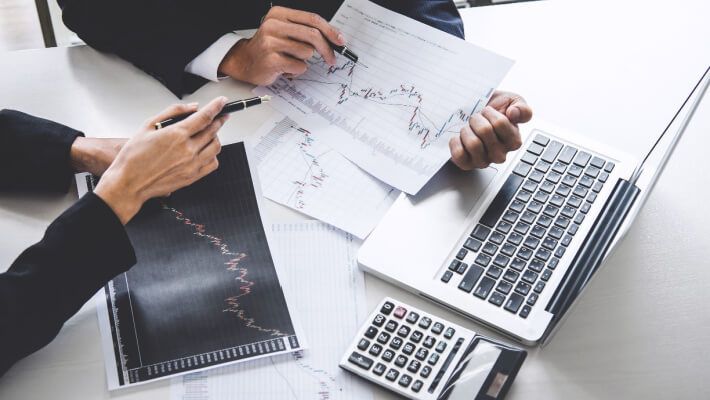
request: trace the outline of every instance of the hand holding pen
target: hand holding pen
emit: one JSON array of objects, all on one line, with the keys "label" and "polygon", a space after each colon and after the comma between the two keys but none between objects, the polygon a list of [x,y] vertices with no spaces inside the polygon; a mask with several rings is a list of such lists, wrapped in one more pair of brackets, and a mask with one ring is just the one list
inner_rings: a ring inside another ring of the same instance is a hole
[{"label": "hand holding pen", "polygon": [[264,18],[262,24],[252,38],[240,40],[228,53],[220,64],[219,73],[230,76],[238,80],[258,85],[270,85],[282,75],[294,77],[304,74],[308,67],[306,60],[310,59],[315,53],[319,54],[328,65],[335,65],[338,61],[338,57],[332,46],[339,48],[347,46],[345,38],[340,31],[317,14],[281,7],[272,7]]}]

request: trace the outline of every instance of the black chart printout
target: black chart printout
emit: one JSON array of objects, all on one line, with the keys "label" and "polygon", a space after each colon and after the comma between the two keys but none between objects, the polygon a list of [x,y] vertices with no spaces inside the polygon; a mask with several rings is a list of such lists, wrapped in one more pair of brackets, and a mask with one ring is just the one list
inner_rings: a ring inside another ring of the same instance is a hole
[{"label": "black chart printout", "polygon": [[225,146],[219,156],[219,169],[191,186],[173,193],[169,198],[151,200],[126,227],[139,262],[126,273],[117,276],[105,287],[106,317],[112,338],[115,367],[115,385],[111,384],[114,379],[109,375],[109,388],[119,387],[226,363],[299,350],[300,345],[274,265],[261,218],[243,143]]}]

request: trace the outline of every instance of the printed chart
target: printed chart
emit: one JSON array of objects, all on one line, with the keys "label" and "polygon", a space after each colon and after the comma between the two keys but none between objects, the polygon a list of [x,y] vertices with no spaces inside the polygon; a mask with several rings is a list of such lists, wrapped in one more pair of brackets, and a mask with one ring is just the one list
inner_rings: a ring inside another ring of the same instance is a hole
[{"label": "printed chart", "polygon": [[322,134],[326,143],[365,170],[386,183],[410,194],[416,194],[449,158],[448,140],[458,133],[471,115],[485,106],[493,92],[512,65],[512,61],[388,10],[366,0],[348,0],[341,7],[331,22],[341,29],[349,40],[349,47],[359,55],[360,62],[356,64],[340,56],[337,66],[328,66],[322,59],[315,57],[309,61],[309,70],[303,75],[294,79],[281,78],[271,85],[254,89],[259,95],[268,94],[274,98],[273,106],[293,119],[302,127]]},{"label": "printed chart", "polygon": [[286,286],[300,288],[292,303],[294,309],[301,313],[310,346],[306,351],[188,375],[173,379],[171,383],[171,400],[228,400],[236,397],[272,400],[372,400],[371,385],[337,367],[339,360],[366,313],[363,273],[357,268],[356,255],[359,244],[352,236],[321,222],[310,222],[273,224],[274,252],[279,260],[279,274]]},{"label": "printed chart", "polygon": [[100,304],[99,319],[106,356],[110,388],[120,387],[227,363],[300,350],[300,343],[276,271],[261,219],[243,142],[224,147],[219,157],[220,166],[218,170],[187,188],[175,192],[168,198],[149,202],[126,227],[139,262],[129,271],[114,278],[105,288],[106,297]]},{"label": "printed chart", "polygon": [[320,133],[303,129],[290,119],[276,113],[252,136],[256,138],[252,145],[264,196],[270,199],[340,228],[362,239],[366,237],[393,203],[399,192],[368,174],[324,143]]}]

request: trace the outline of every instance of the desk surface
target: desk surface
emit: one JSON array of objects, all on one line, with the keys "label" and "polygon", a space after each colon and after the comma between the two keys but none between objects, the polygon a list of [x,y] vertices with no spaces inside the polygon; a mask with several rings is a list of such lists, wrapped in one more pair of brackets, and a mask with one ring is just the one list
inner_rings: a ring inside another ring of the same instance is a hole
[{"label": "desk surface", "polygon": [[[710,396],[710,387],[705,383],[708,352],[704,342],[710,335],[710,272],[708,268],[710,221],[704,208],[710,195],[697,160],[706,160],[710,141],[710,99],[705,99],[639,218],[593,282],[549,347],[532,350],[508,398],[704,398]],[[549,1],[469,9],[464,12],[468,39],[518,60],[502,87],[524,94],[540,117],[640,155],[665,125],[704,68],[710,63],[710,25],[704,21],[710,8],[704,0],[672,2],[665,6],[646,1]],[[168,91],[129,64],[85,47],[4,53],[0,65],[0,108],[15,108],[74,126],[92,136],[129,136],[145,118],[175,101]],[[53,343],[14,366],[0,381],[0,399],[168,399],[169,382],[161,382],[111,394],[107,393],[96,318],[92,305],[87,305],[68,323]],[[0,196],[0,265],[7,267],[24,248],[39,240],[46,225],[74,200],[74,195],[42,197]],[[368,275],[367,291],[370,308],[385,295],[392,295],[478,331],[495,334]],[[266,107],[234,117],[220,135],[224,143],[236,141],[255,129],[270,113]],[[249,87],[233,82],[210,84],[186,100],[203,102],[219,94],[237,98],[249,94]],[[266,213],[274,220],[292,220],[304,217],[268,201]],[[394,398],[379,390],[376,398]]]}]

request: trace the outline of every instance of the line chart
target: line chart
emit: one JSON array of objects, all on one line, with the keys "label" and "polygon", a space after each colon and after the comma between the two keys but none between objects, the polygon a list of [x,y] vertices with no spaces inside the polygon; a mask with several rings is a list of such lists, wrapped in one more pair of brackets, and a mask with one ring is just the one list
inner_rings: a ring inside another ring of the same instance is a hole
[{"label": "line chart", "polygon": [[388,184],[410,194],[416,194],[450,157],[448,142],[452,136],[458,134],[472,114],[483,108],[512,65],[512,61],[379,6],[366,0],[347,0],[330,22],[349,38],[348,47],[356,51],[368,68],[339,56],[337,64],[330,67],[319,56],[308,60],[309,69],[302,75],[293,79],[279,78],[272,85],[255,88],[254,93],[273,96],[272,106],[311,132],[321,132],[325,143],[369,173]]},{"label": "line chart", "polygon": [[162,209],[171,213],[175,219],[185,225],[191,227],[194,231],[194,235],[205,239],[219,251],[223,255],[230,259],[223,263],[227,266],[226,270],[237,272],[237,276],[234,278],[239,284],[239,294],[228,297],[225,301],[228,307],[222,311],[234,313],[238,318],[244,322],[246,327],[278,337],[289,335],[277,329],[267,329],[257,324],[255,319],[247,316],[246,312],[240,305],[239,298],[250,294],[255,283],[248,279],[249,270],[245,267],[240,266],[239,263],[247,258],[247,254],[232,252],[224,240],[218,237],[207,233],[205,225],[197,223],[185,216],[183,212],[176,209],[163,202],[161,206]]},{"label": "line chart", "polygon": [[252,137],[256,138],[253,145],[264,196],[306,214],[329,223],[361,238],[367,236],[388,209],[398,194],[396,190],[373,177],[356,166],[330,147],[323,143],[322,134],[302,128],[290,119],[276,114],[263,124]]}]

